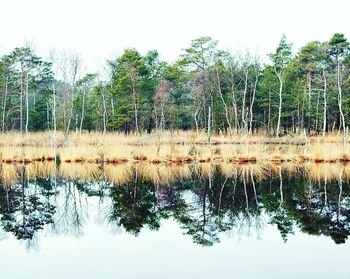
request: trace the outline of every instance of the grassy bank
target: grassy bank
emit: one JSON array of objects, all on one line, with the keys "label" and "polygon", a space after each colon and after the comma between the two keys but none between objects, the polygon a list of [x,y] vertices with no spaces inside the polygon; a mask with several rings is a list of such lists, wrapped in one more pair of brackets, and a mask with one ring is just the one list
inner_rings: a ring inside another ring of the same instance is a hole
[{"label": "grassy bank", "polygon": [[274,137],[261,133],[250,135],[242,133],[231,135],[218,134],[212,136],[209,145],[205,131],[198,135],[192,131],[185,131],[173,132],[167,131],[162,133],[144,134],[131,134],[111,133],[103,134],[94,132],[81,134],[73,133],[67,136],[59,131],[55,134],[48,132],[22,134],[18,133],[8,133],[0,135],[0,142],[1,162],[6,163],[27,163],[35,161],[48,161],[59,160],[66,163],[122,163],[140,161],[146,161],[154,164],[167,163],[201,163],[214,162],[243,163],[270,162],[276,164],[287,162],[297,163],[311,161],[317,163],[323,163],[350,162],[350,143],[344,143],[342,134],[331,134],[307,137],[301,134],[296,134],[280,137]]}]

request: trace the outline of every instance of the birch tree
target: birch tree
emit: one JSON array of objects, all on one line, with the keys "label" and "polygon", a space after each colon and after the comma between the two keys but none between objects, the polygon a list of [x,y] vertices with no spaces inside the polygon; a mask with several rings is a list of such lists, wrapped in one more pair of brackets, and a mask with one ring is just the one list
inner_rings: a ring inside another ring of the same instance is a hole
[{"label": "birch tree", "polygon": [[338,105],[340,117],[340,121],[343,132],[346,138],[346,130],[345,119],[343,110],[342,106],[343,100],[343,83],[342,74],[343,60],[345,56],[349,53],[349,43],[343,34],[336,33],[332,37],[329,42],[330,49],[329,52],[334,61],[336,77],[336,85],[338,93]]},{"label": "birch tree", "polygon": [[277,48],[275,52],[276,53],[269,54],[269,56],[273,64],[275,75],[277,76],[279,83],[279,90],[278,97],[279,95],[278,115],[278,119],[276,131],[276,136],[279,137],[280,133],[282,106],[283,86],[284,86],[286,70],[288,65],[291,60],[292,55],[291,48],[291,44],[288,43],[286,39],[285,35],[283,35]]}]

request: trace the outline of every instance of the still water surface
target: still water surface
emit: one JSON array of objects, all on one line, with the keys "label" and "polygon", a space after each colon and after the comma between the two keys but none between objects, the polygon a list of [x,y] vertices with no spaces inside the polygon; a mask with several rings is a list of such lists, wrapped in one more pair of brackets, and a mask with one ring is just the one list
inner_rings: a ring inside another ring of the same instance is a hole
[{"label": "still water surface", "polygon": [[[2,170],[2,183],[0,193],[0,262],[2,278],[331,278],[349,278],[350,272],[349,258],[350,212],[349,186],[346,169],[341,165],[332,170],[324,168],[307,172],[300,168],[288,170],[281,167],[235,166],[220,166],[210,165],[203,167],[188,166],[180,170],[168,166],[143,169],[139,166],[130,166],[129,170],[114,168],[114,177],[102,166],[90,176],[83,172],[71,169],[78,167],[73,165],[67,166],[76,175],[70,175],[59,166],[56,171],[34,173],[30,166],[20,166]],[[80,166],[90,173],[89,166]]]}]

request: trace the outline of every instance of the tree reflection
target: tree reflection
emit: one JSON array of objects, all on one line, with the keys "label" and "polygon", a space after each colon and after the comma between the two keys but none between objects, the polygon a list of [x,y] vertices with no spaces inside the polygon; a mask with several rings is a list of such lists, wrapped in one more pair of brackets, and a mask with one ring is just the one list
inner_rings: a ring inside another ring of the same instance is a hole
[{"label": "tree reflection", "polygon": [[135,180],[135,181],[122,186],[111,186],[110,193],[111,203],[109,217],[109,222],[116,222],[118,226],[122,226],[126,231],[135,235],[138,235],[142,228],[146,225],[152,230],[156,230],[160,227],[161,211],[158,207],[157,202],[157,198],[155,194],[154,188],[151,183]]},{"label": "tree reflection", "polygon": [[[25,168],[21,166],[20,173],[20,179],[21,183],[13,185],[11,188],[2,188],[1,195],[1,221],[3,229],[14,234],[17,239],[31,240],[33,237],[36,231],[43,229],[44,225],[48,224],[53,222],[53,215],[55,212],[55,206],[50,203],[49,197],[51,193],[49,187],[47,187],[47,181],[41,179],[36,181],[35,187],[28,187],[28,180],[25,174]],[[42,191],[38,191],[38,185]]]},{"label": "tree reflection", "polygon": [[[46,227],[56,234],[68,234],[78,237],[83,234],[85,222],[89,217],[89,207],[98,202],[99,217],[115,227],[123,228],[126,232],[136,236],[145,228],[156,231],[160,228],[162,220],[169,219],[175,220],[185,235],[190,236],[195,244],[206,246],[210,246],[220,241],[220,235],[225,232],[234,235],[249,235],[253,232],[260,236],[260,231],[269,224],[275,226],[280,232],[283,241],[287,241],[289,236],[297,230],[309,234],[318,236],[323,235],[329,237],[337,244],[344,243],[350,234],[350,209],[349,186],[341,170],[337,179],[329,179],[317,176],[315,180],[305,177],[302,172],[288,176],[279,165],[265,177],[257,177],[253,168],[243,167],[229,175],[223,175],[219,168],[212,163],[192,172],[192,177],[186,176],[177,180],[172,179],[162,184],[134,173],[134,179],[129,179],[122,185],[118,185],[103,178],[99,180],[70,179],[66,180],[59,177],[29,177],[26,173],[26,166],[17,167],[16,181],[10,186],[2,184],[0,188],[0,202],[1,226],[5,231],[13,234],[16,238],[30,241],[35,239],[36,233]],[[133,171],[138,172],[136,167]]]}]

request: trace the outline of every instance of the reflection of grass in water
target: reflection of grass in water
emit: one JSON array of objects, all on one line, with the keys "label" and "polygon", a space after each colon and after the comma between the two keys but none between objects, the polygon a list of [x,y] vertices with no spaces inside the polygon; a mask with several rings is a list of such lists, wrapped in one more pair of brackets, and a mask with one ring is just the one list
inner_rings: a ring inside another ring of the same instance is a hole
[{"label": "reflection of grass in water", "polygon": [[5,186],[7,187],[12,185],[13,183],[17,183],[19,180],[19,175],[17,166],[13,164],[2,164],[1,167],[1,180],[4,185]]},{"label": "reflection of grass in water", "polygon": [[58,175],[66,179],[100,180],[105,179],[118,185],[122,185],[130,182],[135,178],[151,182],[157,185],[167,185],[183,179],[190,179],[192,175],[204,178],[212,178],[215,173],[219,172],[224,176],[230,178],[238,179],[243,182],[259,181],[266,179],[277,178],[281,173],[287,176],[291,176],[301,175],[314,182],[337,180],[350,181],[350,164],[338,163],[319,163],[307,162],[302,164],[298,164],[294,162],[274,163],[252,163],[244,164],[236,163],[214,162],[187,164],[162,163],[154,164],[149,162],[125,163],[113,164],[107,163],[103,165],[92,163],[68,163],[62,162],[58,169],[53,161],[51,162],[35,162],[27,164],[1,164],[1,180],[4,185],[9,185],[19,181],[20,173],[20,168],[25,168],[25,178],[30,179],[44,177],[53,177]]},{"label": "reflection of grass in water", "polygon": [[196,164],[194,167],[194,172],[197,176],[205,178],[210,177],[214,174],[215,168],[216,165],[215,165],[211,163],[208,162],[204,163]]},{"label": "reflection of grass in water", "polygon": [[226,177],[237,179],[238,177],[241,181],[246,180],[244,181],[249,181],[253,179],[256,181],[260,181],[267,177],[268,177],[267,165],[261,164],[252,163],[244,164],[229,164],[221,163],[223,164],[219,164],[219,169],[220,173]]},{"label": "reflection of grass in water", "polygon": [[25,166],[26,170],[25,173],[27,178],[32,179],[32,178],[53,177],[57,174],[57,170],[56,165],[54,161],[50,161],[52,162],[33,162]]},{"label": "reflection of grass in water", "polygon": [[59,171],[58,172],[61,177],[68,179],[75,179],[94,180],[98,180],[101,178],[102,172],[99,165],[98,164],[88,163],[84,164],[80,163],[68,163],[62,162],[59,167]]},{"label": "reflection of grass in water", "polygon": [[251,164],[249,165],[243,165],[239,166],[240,177],[241,181],[245,180],[246,181],[254,180],[255,181],[259,181],[263,180],[266,176],[266,170],[263,165],[257,164]]},{"label": "reflection of grass in water", "polygon": [[125,164],[105,164],[104,167],[104,175],[107,180],[114,183],[118,185],[122,185],[127,183],[131,181],[134,175],[133,172],[133,165],[129,163]]},{"label": "reflection of grass in water", "polygon": [[342,175],[344,180],[346,181],[350,181],[350,164],[343,164],[343,171]]},{"label": "reflection of grass in water", "polygon": [[266,172],[269,176],[274,177],[278,177],[280,174],[280,172],[288,176],[294,176],[299,172],[297,171],[303,170],[306,165],[305,164],[301,164],[294,161],[290,161],[292,162],[274,163],[270,163],[266,164]]},{"label": "reflection of grass in water", "polygon": [[1,180],[5,186],[10,186],[11,184],[20,182],[21,173],[23,167],[23,173],[26,179],[40,178],[47,177],[54,177],[58,171],[54,162],[33,162],[29,164],[9,164],[5,163],[1,165]]},{"label": "reflection of grass in water", "polygon": [[[344,172],[344,165],[339,163],[335,164],[329,163],[321,163],[323,164],[317,163],[319,164],[307,164],[305,168],[306,173],[306,177],[315,182],[325,181],[338,180],[342,175],[342,179],[347,180],[349,180],[350,177],[346,174]],[[349,169],[349,166],[346,168]]]},{"label": "reflection of grass in water", "polygon": [[146,180],[151,181],[155,184],[165,185],[171,183],[176,182],[177,180],[189,178],[191,177],[191,172],[189,164],[174,164],[170,165],[162,164],[151,164],[143,162],[137,165],[137,171],[142,178]]}]

